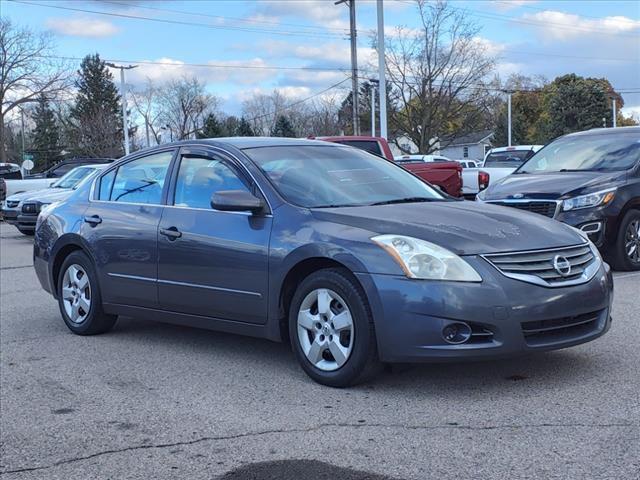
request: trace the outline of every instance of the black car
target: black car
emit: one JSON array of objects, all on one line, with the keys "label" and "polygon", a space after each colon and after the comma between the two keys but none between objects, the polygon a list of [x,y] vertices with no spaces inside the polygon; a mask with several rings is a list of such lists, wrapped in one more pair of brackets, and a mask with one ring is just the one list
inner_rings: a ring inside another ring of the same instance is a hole
[{"label": "black car", "polygon": [[59,178],[63,176],[74,168],[80,166],[90,164],[106,164],[114,162],[115,159],[109,158],[76,157],[61,161],[42,173],[31,175],[28,178]]},{"label": "black car", "polygon": [[537,213],[561,221],[577,228],[588,234],[590,238],[605,254],[608,261],[618,270],[640,270],[640,127],[625,127],[621,128],[596,129],[567,135],[555,140],[537,153],[511,175],[491,186],[477,197],[479,201],[509,206]]}]

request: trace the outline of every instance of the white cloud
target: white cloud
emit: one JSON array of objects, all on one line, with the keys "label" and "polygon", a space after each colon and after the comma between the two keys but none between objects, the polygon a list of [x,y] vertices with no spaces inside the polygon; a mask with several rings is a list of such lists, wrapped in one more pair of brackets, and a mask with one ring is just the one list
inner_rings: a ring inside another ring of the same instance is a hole
[{"label": "white cloud", "polygon": [[[601,18],[588,18],[573,14],[558,11],[547,10],[531,14],[527,13],[521,17],[523,21],[535,22],[536,27],[536,32],[543,38],[550,40],[561,40],[589,35],[629,34],[628,33],[640,32],[640,21],[622,16],[612,16]],[[628,42],[634,42],[630,38]]]},{"label": "white cloud", "polygon": [[55,32],[62,35],[84,37],[97,38],[113,36],[119,32],[119,28],[112,23],[102,20],[79,17],[74,18],[50,18],[46,20],[46,26]]},{"label": "white cloud", "polygon": [[326,0],[310,0],[302,2],[296,2],[288,0],[266,0],[259,3],[256,10],[258,14],[265,15],[272,18],[277,18],[287,16],[293,16],[299,18],[303,18],[326,27],[330,28],[349,29],[348,10],[344,5],[334,5],[332,1]]},{"label": "white cloud", "polygon": [[499,11],[507,11],[511,10],[516,9],[524,5],[528,5],[538,3],[537,0],[491,0],[489,3],[492,7]]},{"label": "white cloud", "polygon": [[[275,71],[271,69],[265,69],[268,65],[263,59],[259,58],[238,61],[218,60],[212,60],[199,66],[187,64],[180,60],[165,57],[149,61],[154,63],[142,63],[128,74],[128,83],[136,84],[144,82],[147,78],[157,82],[161,82],[182,77],[196,77],[202,81],[210,83],[229,83],[249,85],[267,80],[275,75]],[[236,68],[245,65],[257,68]]]}]

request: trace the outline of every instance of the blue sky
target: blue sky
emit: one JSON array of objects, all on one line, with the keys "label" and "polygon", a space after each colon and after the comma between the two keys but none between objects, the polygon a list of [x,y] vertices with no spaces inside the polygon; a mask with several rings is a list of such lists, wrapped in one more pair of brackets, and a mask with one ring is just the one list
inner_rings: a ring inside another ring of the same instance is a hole
[{"label": "blue sky", "polygon": [[[222,110],[237,113],[242,101],[253,93],[279,89],[293,99],[307,96],[347,78],[343,69],[349,68],[348,9],[343,5],[334,5],[333,0],[262,0],[258,1],[224,0],[26,0],[22,3],[0,0],[1,15],[37,30],[49,30],[55,34],[59,56],[80,57],[97,51],[106,59],[167,63],[171,65],[143,64],[129,75],[132,84],[140,83],[147,77],[160,81],[173,76],[194,75],[207,82],[209,90],[223,99]],[[513,72],[534,75],[543,75],[550,79],[565,73],[608,78],[617,89],[637,91],[623,94],[626,110],[640,115],[640,1],[605,1],[465,0],[450,2],[462,9],[482,28],[479,38],[498,59],[497,71],[504,77]],[[375,1],[356,0],[359,42],[359,61],[364,68],[376,62],[370,39],[376,27]],[[396,26],[417,27],[416,9],[411,0],[385,0],[385,29],[391,33]],[[328,70],[296,70],[300,67]],[[266,67],[294,67],[289,70]],[[188,64],[211,65],[216,67],[202,67]]]}]

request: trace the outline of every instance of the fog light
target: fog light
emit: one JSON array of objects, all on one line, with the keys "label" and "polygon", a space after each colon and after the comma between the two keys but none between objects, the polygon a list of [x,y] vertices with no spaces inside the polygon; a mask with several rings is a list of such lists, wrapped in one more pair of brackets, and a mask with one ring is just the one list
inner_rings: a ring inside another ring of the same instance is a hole
[{"label": "fog light", "polygon": [[450,344],[460,344],[464,343],[470,339],[472,332],[471,328],[468,324],[461,322],[455,322],[457,323],[452,323],[445,326],[442,331],[442,335],[445,341]]}]

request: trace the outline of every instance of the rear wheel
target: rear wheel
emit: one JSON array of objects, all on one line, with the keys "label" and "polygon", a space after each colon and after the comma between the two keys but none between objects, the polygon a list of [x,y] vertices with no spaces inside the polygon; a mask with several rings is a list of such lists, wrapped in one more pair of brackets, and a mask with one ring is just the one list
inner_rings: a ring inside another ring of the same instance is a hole
[{"label": "rear wheel", "polygon": [[103,333],[111,329],[117,320],[117,316],[105,314],[102,307],[102,302],[96,273],[93,264],[87,255],[80,251],[74,251],[63,262],[58,280],[57,289],[59,306],[64,322],[72,332],[81,335],[90,335]]},{"label": "rear wheel", "polygon": [[640,211],[636,210],[631,210],[626,213],[621,222],[616,240],[612,257],[614,269],[627,271],[634,270],[640,270]]},{"label": "rear wheel", "polygon": [[378,370],[379,365],[373,321],[369,306],[361,287],[348,271],[341,269],[325,269],[312,274],[300,284],[293,297],[289,313],[289,332],[294,352],[301,366],[310,377],[319,383],[335,387],[346,387],[366,380]]}]

